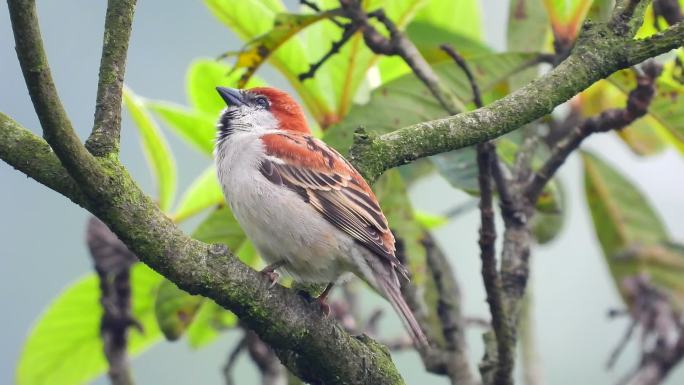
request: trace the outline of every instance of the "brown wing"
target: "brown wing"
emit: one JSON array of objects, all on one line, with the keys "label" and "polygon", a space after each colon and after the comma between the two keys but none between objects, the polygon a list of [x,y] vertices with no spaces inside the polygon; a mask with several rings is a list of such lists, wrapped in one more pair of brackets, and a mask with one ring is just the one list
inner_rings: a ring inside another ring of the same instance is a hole
[{"label": "brown wing", "polygon": [[262,139],[266,151],[273,159],[264,161],[261,166],[261,173],[274,183],[285,186],[296,192],[326,218],[331,223],[354,238],[358,242],[385,259],[392,265],[398,268],[403,275],[407,275],[405,269],[395,255],[395,241],[375,196],[369,186],[356,170],[338,153],[321,141],[310,136],[286,133],[264,135]]}]

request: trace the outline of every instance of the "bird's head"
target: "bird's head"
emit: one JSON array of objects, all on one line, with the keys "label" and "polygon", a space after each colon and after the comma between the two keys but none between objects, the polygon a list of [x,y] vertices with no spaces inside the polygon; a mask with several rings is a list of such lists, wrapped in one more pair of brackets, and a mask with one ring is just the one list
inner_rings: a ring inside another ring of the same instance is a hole
[{"label": "bird's head", "polygon": [[220,87],[216,87],[218,93],[227,104],[227,108],[222,111],[218,124],[219,134],[219,140],[225,139],[236,132],[242,131],[259,133],[264,131],[281,130],[305,134],[311,133],[301,106],[292,97],[285,92],[271,87],[259,87],[243,90]]}]

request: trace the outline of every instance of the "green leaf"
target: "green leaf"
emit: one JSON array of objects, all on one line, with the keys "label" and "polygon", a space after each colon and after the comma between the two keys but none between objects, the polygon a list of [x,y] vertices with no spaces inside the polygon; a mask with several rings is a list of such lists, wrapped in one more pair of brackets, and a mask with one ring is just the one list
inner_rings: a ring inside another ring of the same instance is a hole
[{"label": "green leaf", "polygon": [[[415,21],[408,25],[406,32],[407,36],[416,46],[423,57],[430,63],[435,63],[447,60],[451,62],[453,60],[439,47],[446,42],[457,48],[459,53],[466,59],[473,57],[492,53],[491,49],[483,43],[468,36],[453,32],[449,30],[443,29],[435,25],[422,22]],[[378,66],[383,84],[395,79],[412,71],[400,57],[392,56],[382,56],[379,61]]]},{"label": "green leaf", "polygon": [[[98,279],[94,274],[90,274],[65,289],[47,308],[34,325],[26,340],[17,366],[16,381],[17,385],[46,385],[77,384],[89,382],[106,372],[108,366],[103,353],[103,346],[100,336],[100,326],[102,311],[99,301],[100,294]],[[129,329],[129,355],[136,356],[160,340],[161,335],[154,316],[154,297],[162,277],[143,264],[137,264],[132,267],[131,278],[133,315],[143,326],[145,332],[141,333],[134,328]]]},{"label": "green leaf", "polygon": [[159,129],[147,110],[146,106],[142,99],[138,97],[128,88],[124,88],[123,99],[125,105],[140,134],[141,142],[146,158],[157,183],[159,206],[163,211],[167,211],[170,207],[173,201],[176,190],[176,170],[174,158],[163,134]]},{"label": "green leaf", "polygon": [[433,25],[447,31],[471,38],[476,41],[482,41],[482,25],[481,10],[479,1],[473,0],[461,0],[457,1],[445,0],[430,0],[428,4],[419,11],[415,17],[415,21]]},{"label": "green leaf", "polygon": [[568,41],[574,41],[579,31],[579,29],[592,4],[592,0],[543,0],[547,12],[549,17],[554,34],[557,38],[564,39]]},{"label": "green leaf", "polygon": [[[549,243],[557,237],[562,231],[567,213],[567,202],[563,187],[558,179],[552,179],[547,185],[539,200],[536,205],[536,211],[531,220],[532,235],[539,244],[545,244]],[[545,193],[550,196],[544,197]]]},{"label": "green leaf", "polygon": [[[332,89],[325,83],[321,84],[318,76],[301,83],[298,79],[298,75],[307,71],[310,63],[318,58],[310,58],[305,42],[306,35],[298,34],[284,42],[268,59],[269,63],[279,70],[297,91],[305,104],[317,122],[322,122],[329,116],[333,114],[333,106],[329,104],[332,100],[328,96]],[[226,0],[204,0],[205,4],[214,15],[242,39],[247,42],[267,33],[273,26],[277,15],[287,11],[280,0],[261,1],[257,0],[242,0],[238,1]],[[319,23],[304,31],[307,32],[317,25],[321,25],[325,23]],[[320,40],[322,35],[317,35]]]},{"label": "green leaf", "polygon": [[176,209],[173,217],[175,221],[179,222],[197,214],[202,211],[210,207],[214,207],[224,203],[224,198],[221,187],[218,181],[215,166],[212,165],[203,172],[188,188],[183,195]]},{"label": "green leaf", "polygon": [[168,341],[176,341],[185,331],[192,322],[204,299],[203,297],[199,296],[190,295],[186,292],[178,288],[175,284],[168,280],[163,280],[158,291],[155,303],[155,314],[159,327]]},{"label": "green leaf", "polygon": [[245,239],[245,235],[231,211],[228,207],[224,206],[214,211],[197,227],[193,233],[194,238],[206,243],[218,243],[226,245],[231,250],[236,250],[241,246]]},{"label": "green leaf", "polygon": [[381,207],[387,218],[390,228],[397,239],[401,241],[401,245],[408,259],[408,267],[412,274],[412,278],[416,283],[421,283],[424,278],[425,270],[425,249],[421,243],[423,229],[415,217],[415,214],[408,196],[405,184],[398,170],[394,169],[385,173],[374,185],[374,190],[380,203]]},{"label": "green leaf", "polygon": [[219,306],[212,299],[205,299],[195,317],[194,322],[188,327],[186,332],[189,345],[194,348],[199,348],[207,345],[215,340],[221,331],[232,328],[237,325],[237,317],[231,312]]},{"label": "green leaf", "polygon": [[547,15],[544,9],[542,0],[512,0],[509,5],[509,11],[507,39],[507,48],[509,51],[528,52],[540,52],[545,44],[549,23]]},{"label": "green leaf", "polygon": [[679,305],[684,304],[681,300],[684,296],[684,282],[681,278],[684,274],[684,253],[681,248],[674,247],[669,243],[667,231],[659,217],[643,194],[627,179],[606,163],[590,153],[582,153],[585,179],[585,191],[595,230],[606,261],[616,284],[621,291],[624,278],[644,273],[649,275],[651,282],[666,290],[680,300]]},{"label": "green leaf", "polygon": [[[315,119],[324,127],[328,127],[346,116],[365,80],[369,70],[376,64],[380,57],[368,49],[363,41],[361,33],[356,33],[341,49],[338,53],[329,58],[324,65],[318,69],[315,78],[324,92],[326,100],[333,109],[326,115]],[[307,44],[308,57],[310,62],[316,62],[330,49],[332,42],[339,40],[342,34],[342,30],[330,22],[323,22],[312,26],[305,31],[304,38]],[[388,18],[392,20],[399,29],[404,29],[413,18],[416,11],[425,5],[425,1],[405,0],[396,0],[389,2],[378,0],[369,0],[362,2],[363,10],[371,11],[382,7]],[[319,1],[319,6],[323,9],[330,9],[339,7],[339,3],[335,0]],[[376,24],[379,31],[384,31],[384,27]],[[310,81],[306,79],[305,84]]]},{"label": "green leaf", "polygon": [[[213,150],[216,134],[216,122],[218,118],[218,114],[214,116],[204,113],[198,110],[190,110],[185,107],[166,102],[148,102],[149,108],[155,112],[169,128],[186,142],[190,144],[203,153],[210,156]],[[212,89],[212,93],[217,93]]]},{"label": "green leaf", "polygon": [[440,227],[448,223],[449,219],[442,215],[433,214],[418,210],[414,210],[414,219],[426,230],[432,230]]},{"label": "green leaf", "polygon": [[[212,120],[212,127],[213,129],[220,113],[226,107],[225,103],[214,89],[218,86],[231,87],[236,88],[241,75],[241,71],[232,71],[232,67],[224,63],[208,59],[198,59],[193,61],[188,69],[186,76],[186,90],[190,105],[194,108],[196,115],[207,116]],[[264,81],[254,75],[246,85],[247,88],[257,87],[265,85]],[[213,143],[213,134],[216,130],[212,130],[212,145]]]},{"label": "green leaf", "polygon": [[241,51],[229,52],[223,55],[227,57],[236,56],[236,60],[234,69],[242,68],[246,69],[238,82],[238,88],[243,88],[247,82],[262,64],[282,45],[296,34],[303,30],[307,27],[323,19],[330,18],[333,14],[326,12],[322,12],[314,14],[302,14],[280,13],[275,16],[273,27],[267,32],[249,41]]}]

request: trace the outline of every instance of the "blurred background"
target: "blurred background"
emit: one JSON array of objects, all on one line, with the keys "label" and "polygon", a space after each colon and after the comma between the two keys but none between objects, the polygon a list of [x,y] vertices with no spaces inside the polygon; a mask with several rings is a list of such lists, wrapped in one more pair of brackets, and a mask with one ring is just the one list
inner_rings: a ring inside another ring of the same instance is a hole
[{"label": "blurred background", "polygon": [[[533,249],[531,285],[535,304],[534,317],[538,353],[544,383],[560,385],[614,383],[637,362],[637,343],[631,342],[613,370],[605,370],[608,357],[628,327],[627,319],[608,319],[608,310],[624,308],[610,276],[597,242],[584,197],[579,159],[574,155],[560,173],[567,192],[569,211],[563,232],[552,243]],[[0,384],[14,383],[16,365],[25,338],[35,320],[57,294],[71,282],[93,271],[84,240],[86,211],[1,162],[0,167],[0,343]],[[125,81],[138,95],[185,104],[185,72],[192,61],[199,57],[212,58],[228,50],[240,49],[242,42],[215,19],[200,1],[176,2],[140,1],[136,12]],[[92,124],[106,1],[73,0],[69,1],[38,1],[41,27],[56,84],[66,108],[80,136],[85,139]],[[592,136],[584,147],[594,150],[632,180],[649,198],[675,240],[684,239],[684,202],[681,195],[684,188],[684,159],[672,149],[646,159],[633,154],[612,133]],[[133,374],[138,384],[223,384],[221,369],[239,333],[229,331],[208,346],[195,351],[181,341],[173,343],[162,341],[132,361]],[[480,219],[477,210],[466,211],[435,231],[436,238],[447,252],[462,286],[465,316],[489,318],[481,279],[477,233]],[[0,110],[37,134],[41,132],[17,63],[6,3],[0,2]],[[413,185],[410,195],[416,207],[427,212],[440,213],[474,199],[450,186],[442,179],[434,175]],[[151,193],[155,190],[131,120],[124,115],[121,158],[140,185]],[[508,2],[485,0],[480,3],[484,39],[495,51],[504,51]],[[208,165],[208,160],[179,142],[175,135],[167,135],[178,166],[179,186],[188,186]],[[448,382],[443,378],[425,374],[417,354],[409,352],[392,355],[408,384]],[[235,377],[239,384],[255,384],[259,382],[254,366],[242,357]],[[467,333],[472,362],[478,362],[482,354],[481,329],[473,326]],[[259,75],[272,85],[290,90],[286,81],[267,65],[259,69]],[[385,306],[384,302],[364,287],[365,307]],[[400,323],[390,311],[382,321],[386,329],[401,332]],[[671,375],[666,384],[684,384],[684,366]],[[187,231],[197,222],[185,223]],[[107,379],[101,378],[94,383],[105,384]]]}]

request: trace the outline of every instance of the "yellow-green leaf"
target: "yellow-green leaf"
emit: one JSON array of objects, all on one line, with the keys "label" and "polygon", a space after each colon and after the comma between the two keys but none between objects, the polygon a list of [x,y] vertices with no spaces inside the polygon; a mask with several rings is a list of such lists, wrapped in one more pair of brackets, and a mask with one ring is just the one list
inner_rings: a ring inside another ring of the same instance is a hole
[{"label": "yellow-green leaf", "polygon": [[154,121],[148,111],[143,100],[137,96],[128,88],[124,88],[123,97],[124,103],[140,135],[142,148],[157,184],[159,205],[162,210],[167,211],[170,207],[173,201],[176,190],[176,170],[174,158],[167,142],[163,134]]},{"label": "yellow-green leaf", "polygon": [[[186,76],[186,90],[190,104],[195,110],[203,113],[210,117],[214,122],[218,119],[219,113],[226,107],[225,103],[215,90],[217,86],[231,87],[236,88],[241,75],[241,71],[232,71],[232,67],[224,63],[209,59],[198,59],[193,61],[188,69]],[[259,77],[253,76],[245,86],[247,88],[262,86],[266,83]]]},{"label": "yellow-green leaf", "polygon": [[652,282],[669,293],[678,301],[680,306],[684,304],[684,252],[678,248],[669,243],[667,232],[659,217],[643,194],[630,182],[613,168],[595,156],[588,153],[582,153],[585,178],[585,191],[595,231],[614,280],[621,292],[624,278],[640,274],[647,274]]},{"label": "yellow-green leaf", "polygon": [[546,9],[555,35],[559,38],[572,42],[576,37],[583,21],[592,4],[592,0],[543,0]]},{"label": "yellow-green leaf", "polygon": [[168,280],[163,280],[158,291],[155,302],[155,314],[159,327],[168,341],[176,341],[185,331],[194,319],[195,315],[203,302],[204,298],[197,295],[193,296],[178,288],[175,284]]},{"label": "yellow-green leaf", "polygon": [[205,299],[196,315],[193,323],[188,327],[186,332],[189,345],[194,348],[199,348],[205,346],[215,340],[221,331],[234,327],[237,323],[237,317],[231,312],[219,306],[212,299]]},{"label": "yellow-green leaf", "polygon": [[331,17],[332,13],[322,12],[314,14],[302,14],[280,13],[275,16],[272,29],[266,33],[250,40],[242,50],[235,52],[229,52],[224,55],[225,57],[236,56],[234,69],[243,68],[246,70],[241,76],[237,84],[238,88],[243,88],[261,65],[282,45],[296,34],[312,24],[324,19]]},{"label": "yellow-green leaf", "polygon": [[[213,150],[216,134],[216,123],[218,119],[218,115],[214,116],[204,113],[199,110],[190,110],[185,107],[166,102],[160,102],[154,101],[148,103],[149,108],[156,113],[169,128],[186,142],[190,144],[204,154],[210,156]],[[214,88],[210,90],[215,94]]]},{"label": "yellow-green leaf", "polygon": [[[100,335],[100,326],[102,311],[98,279],[94,274],[90,274],[66,288],[47,308],[32,328],[24,344],[17,366],[16,385],[54,385],[87,383],[105,373],[108,367],[103,351],[103,345]],[[163,278],[143,264],[135,264],[131,270],[132,304],[132,315],[140,322],[144,329],[142,333],[134,328],[129,329],[129,343],[128,353],[133,356],[139,354],[160,340],[161,335],[154,316],[154,300],[157,288]]]},{"label": "yellow-green leaf", "polygon": [[174,213],[173,219],[178,222],[182,221],[208,208],[224,203],[224,198],[221,187],[218,181],[215,166],[212,165],[205,170],[188,188],[184,193]]}]

